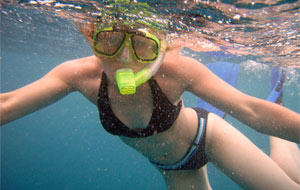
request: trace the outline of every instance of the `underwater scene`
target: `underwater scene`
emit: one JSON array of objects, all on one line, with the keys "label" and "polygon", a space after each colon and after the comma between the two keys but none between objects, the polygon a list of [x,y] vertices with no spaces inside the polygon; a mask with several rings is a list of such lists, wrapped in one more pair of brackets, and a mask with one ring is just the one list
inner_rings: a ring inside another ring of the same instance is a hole
[{"label": "underwater scene", "polygon": [[[38,80],[56,66],[66,61],[93,55],[90,45],[78,29],[78,25],[90,22],[91,18],[96,19],[100,17],[109,21],[112,12],[123,18],[144,19],[172,34],[169,43],[178,43],[177,39],[184,37],[190,45],[181,50],[181,54],[195,59],[205,65],[224,62],[240,66],[237,75],[236,88],[245,93],[266,100],[272,90],[272,68],[281,68],[283,72],[282,97],[284,106],[296,112],[300,113],[300,13],[300,1],[292,0],[276,0],[272,1],[252,0],[208,0],[132,1],[141,3],[133,7],[129,1],[45,0],[5,0],[0,3],[1,21],[0,36],[1,40],[0,59],[1,93],[12,91]],[[76,91],[50,106],[9,123],[1,127],[1,190],[80,190],[84,189],[111,190],[167,190],[166,186],[160,172],[149,163],[148,159],[122,142],[119,138],[108,133],[100,125],[98,108]],[[246,136],[265,153],[269,154],[269,137],[250,128],[226,114],[225,119]],[[208,162],[208,177],[213,190],[238,190],[242,188]],[[185,92],[183,98],[186,107],[197,107],[197,97],[190,93]]]}]

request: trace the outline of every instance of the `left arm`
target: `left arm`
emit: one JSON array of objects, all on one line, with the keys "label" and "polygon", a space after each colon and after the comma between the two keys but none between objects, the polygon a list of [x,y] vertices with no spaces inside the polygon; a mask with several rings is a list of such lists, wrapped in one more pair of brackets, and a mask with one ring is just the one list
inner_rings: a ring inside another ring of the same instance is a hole
[{"label": "left arm", "polygon": [[231,115],[240,121],[248,125],[259,132],[269,135],[275,136],[299,143],[300,131],[300,115],[284,107],[274,103],[247,95],[239,91],[218,77],[203,65],[193,59],[187,58],[186,57],[180,61],[183,61],[184,66],[183,73],[187,73],[182,76],[187,84],[187,90],[198,96],[209,103]]}]

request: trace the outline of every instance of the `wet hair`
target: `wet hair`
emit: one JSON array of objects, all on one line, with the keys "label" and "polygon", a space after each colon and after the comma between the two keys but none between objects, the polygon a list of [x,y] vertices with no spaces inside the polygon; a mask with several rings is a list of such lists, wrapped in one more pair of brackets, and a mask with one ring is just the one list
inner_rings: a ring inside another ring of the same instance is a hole
[{"label": "wet hair", "polygon": [[155,35],[160,40],[166,39],[165,38],[166,34],[167,35],[165,31],[159,29],[154,27],[149,24],[147,26],[146,22],[132,21],[120,19],[116,19],[111,21],[101,20],[100,20],[98,16],[97,18],[91,18],[88,22],[82,23],[76,22],[75,25],[88,41],[90,43],[94,42],[93,41],[93,37],[94,33],[97,29],[102,28],[108,27],[114,25],[116,25],[121,28],[128,29],[138,29],[140,28],[147,29],[148,32]]}]

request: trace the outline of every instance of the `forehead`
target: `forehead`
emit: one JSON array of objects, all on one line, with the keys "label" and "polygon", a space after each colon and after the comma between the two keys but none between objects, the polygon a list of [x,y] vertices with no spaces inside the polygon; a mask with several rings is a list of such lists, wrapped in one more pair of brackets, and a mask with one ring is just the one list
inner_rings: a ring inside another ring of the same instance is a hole
[{"label": "forehead", "polygon": [[144,35],[148,33],[151,33],[145,28],[131,28],[125,27],[113,26],[112,29],[116,31],[126,32],[132,34]]},{"label": "forehead", "polygon": [[[162,40],[163,38],[161,34],[155,31],[152,31],[147,28],[137,28],[129,26],[126,26],[114,25],[112,26],[104,27],[100,29],[99,27],[98,32],[101,31],[114,31],[125,32],[131,34],[135,34],[143,36],[147,36],[152,35],[157,38],[157,39]],[[96,30],[95,32],[97,32]]]},{"label": "forehead", "polygon": [[97,25],[98,31],[99,31],[109,27],[118,29],[119,30],[125,31],[129,33],[137,33],[135,34],[141,33],[141,35],[146,35],[144,34],[149,33],[155,36],[158,40],[162,40],[165,39],[166,35],[164,32],[164,31],[153,28],[151,26],[147,25],[137,22],[118,21],[114,20],[116,21],[107,22],[103,23],[104,22],[100,23],[98,21],[98,27]]}]

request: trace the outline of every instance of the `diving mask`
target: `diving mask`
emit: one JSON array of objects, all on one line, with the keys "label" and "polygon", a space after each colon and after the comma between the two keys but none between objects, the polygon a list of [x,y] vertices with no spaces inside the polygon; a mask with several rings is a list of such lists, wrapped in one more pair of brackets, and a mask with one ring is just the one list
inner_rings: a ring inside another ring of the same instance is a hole
[{"label": "diving mask", "polygon": [[150,63],[155,61],[159,57],[160,49],[161,44],[158,38],[154,35],[148,32],[144,29],[133,30],[121,28],[116,27],[118,26],[114,26],[112,27],[108,27],[100,30],[96,30],[93,36],[93,44],[92,48],[95,54],[98,55],[110,58],[112,58],[119,54],[122,49],[123,49],[125,45],[128,45],[130,49],[133,53],[136,59],[137,60],[142,63]]},{"label": "diving mask", "polygon": [[160,54],[161,48],[165,51],[166,45],[164,41],[160,41],[156,36],[150,33],[143,29],[133,30],[124,29],[115,27],[110,27],[95,31],[93,38],[94,42],[92,47],[95,54],[106,57],[112,58],[119,54],[126,44],[130,49],[133,53],[137,61],[143,63],[149,63],[146,67],[137,73],[135,75],[132,69],[124,68],[116,71],[116,78],[119,90],[122,95],[135,94],[137,87],[147,81],[156,73],[160,66],[163,60],[164,54]]}]

